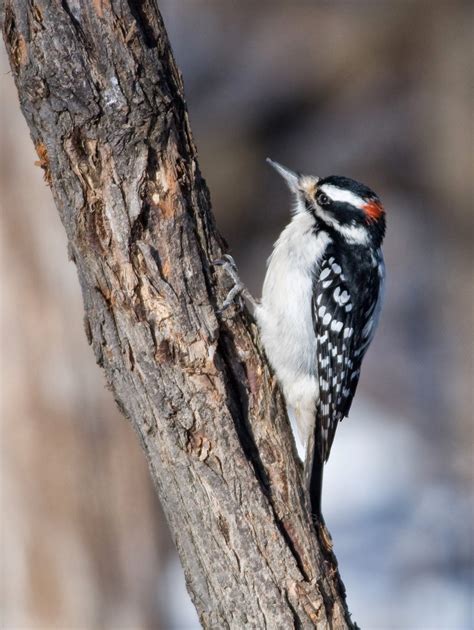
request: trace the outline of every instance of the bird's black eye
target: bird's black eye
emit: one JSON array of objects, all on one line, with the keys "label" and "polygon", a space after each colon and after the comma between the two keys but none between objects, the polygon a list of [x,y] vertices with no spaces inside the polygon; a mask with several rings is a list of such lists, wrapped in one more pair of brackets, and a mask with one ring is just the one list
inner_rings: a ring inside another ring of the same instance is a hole
[{"label": "bird's black eye", "polygon": [[330,204],[330,200],[328,196],[321,192],[320,191],[317,195],[316,199],[319,205],[321,206],[325,206]]}]

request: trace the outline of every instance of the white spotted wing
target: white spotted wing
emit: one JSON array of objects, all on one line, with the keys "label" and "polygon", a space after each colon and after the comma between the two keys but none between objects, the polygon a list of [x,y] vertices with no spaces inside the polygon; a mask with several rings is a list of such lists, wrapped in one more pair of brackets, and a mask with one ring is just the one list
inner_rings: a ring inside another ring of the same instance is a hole
[{"label": "white spotted wing", "polygon": [[317,405],[317,430],[321,431],[318,439],[324,460],[328,458],[338,423],[342,418],[348,415],[359,379],[361,361],[373,335],[374,329],[374,312],[378,301],[380,278],[376,268],[372,266],[365,276],[362,290],[354,291],[354,281],[351,269],[343,270],[343,262],[338,258],[334,248],[329,247],[321,263],[318,274],[314,281],[313,294],[313,321],[317,342],[317,362],[320,393]]}]

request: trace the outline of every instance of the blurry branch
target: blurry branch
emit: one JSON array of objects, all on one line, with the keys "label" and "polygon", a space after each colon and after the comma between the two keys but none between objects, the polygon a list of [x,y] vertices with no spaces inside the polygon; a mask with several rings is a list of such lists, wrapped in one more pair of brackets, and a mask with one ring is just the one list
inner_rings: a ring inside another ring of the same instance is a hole
[{"label": "blurry branch", "polygon": [[159,12],[152,1],[98,0],[93,1],[5,0],[2,19],[4,37],[23,112],[67,234],[71,259],[75,262],[83,294],[86,333],[119,406],[138,432],[185,571],[188,588],[204,628],[345,628],[352,627],[333,555],[325,556],[310,525],[301,490],[301,471],[294,457],[283,405],[261,352],[255,327],[246,313],[218,319],[215,306],[225,293],[215,276],[210,261],[220,256],[225,246],[214,225],[207,188],[198,167],[180,78]]}]

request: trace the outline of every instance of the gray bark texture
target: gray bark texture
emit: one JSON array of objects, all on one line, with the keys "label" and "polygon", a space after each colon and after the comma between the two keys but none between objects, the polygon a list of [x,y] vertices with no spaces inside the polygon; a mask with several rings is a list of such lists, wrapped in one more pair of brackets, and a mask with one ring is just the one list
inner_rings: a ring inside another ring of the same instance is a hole
[{"label": "gray bark texture", "polygon": [[216,312],[228,289],[224,276],[216,274],[211,263],[226,250],[212,217],[208,190],[199,170],[188,119],[181,76],[175,64],[161,16],[153,0],[5,0],[2,11],[3,34],[24,115],[68,237],[70,258],[75,262],[83,294],[86,334],[119,406],[139,436],[185,571],[188,589],[204,628],[353,628],[334,556],[326,551],[313,530],[303,494],[301,468],[296,459],[281,396],[261,350],[255,324],[246,311],[221,316]]}]

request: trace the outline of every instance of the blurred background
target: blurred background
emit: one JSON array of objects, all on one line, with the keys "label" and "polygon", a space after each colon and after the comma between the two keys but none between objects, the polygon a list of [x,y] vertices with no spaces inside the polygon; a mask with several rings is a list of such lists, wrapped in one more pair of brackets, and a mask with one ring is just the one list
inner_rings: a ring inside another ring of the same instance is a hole
[{"label": "blurred background", "polygon": [[[264,164],[267,155],[297,170],[322,176],[340,173],[363,181],[379,193],[388,212],[388,230],[385,244],[388,284],[380,328],[366,359],[351,416],[339,429],[327,470],[323,503],[354,620],[364,629],[472,629],[473,543],[472,306],[472,147],[469,84],[472,68],[472,3],[452,0],[335,3],[160,0],[160,5],[183,77],[201,168],[210,188],[217,221],[239,265],[241,276],[257,297],[274,240],[288,220],[290,199],[282,181]],[[1,431],[1,628],[193,630],[198,627],[168,530],[134,432],[118,413],[86,341],[82,323],[82,303],[74,266],[67,259],[65,234],[39,169],[3,49],[0,57],[1,133],[0,177],[1,203],[2,426]]]}]

